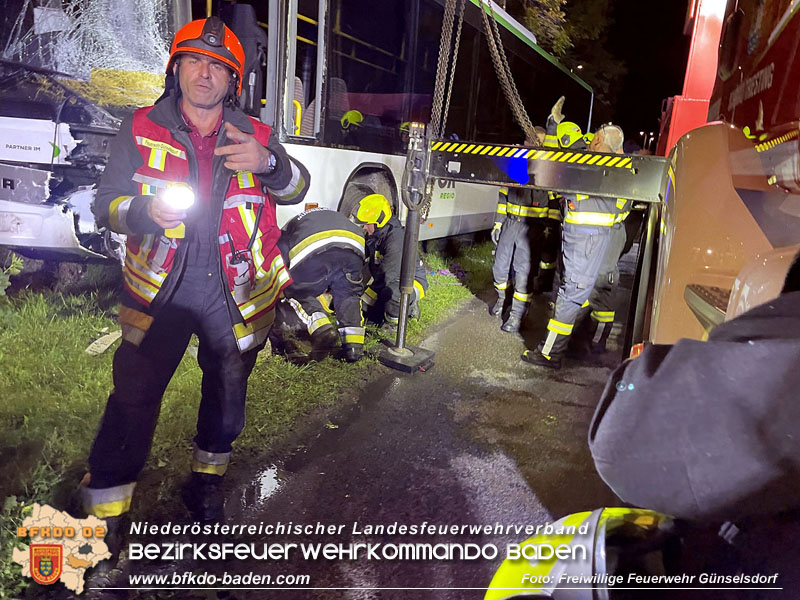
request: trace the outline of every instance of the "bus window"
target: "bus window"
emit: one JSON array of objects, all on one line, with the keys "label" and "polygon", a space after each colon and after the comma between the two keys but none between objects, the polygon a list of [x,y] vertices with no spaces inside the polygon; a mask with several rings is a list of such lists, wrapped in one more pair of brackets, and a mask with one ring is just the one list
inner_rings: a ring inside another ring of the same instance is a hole
[{"label": "bus window", "polygon": [[389,153],[397,151],[401,138],[401,125],[408,120],[405,116],[407,81],[410,72],[409,45],[414,15],[405,0],[384,0],[380,2],[347,0],[333,0],[330,5],[329,22],[330,26],[326,91],[326,114],[324,130],[324,143],[341,147],[355,147],[372,152]]},{"label": "bus window", "polygon": [[318,0],[297,0],[296,39],[294,62],[294,77],[287,78],[286,130],[291,136],[315,137],[315,122],[317,78],[318,32]]}]

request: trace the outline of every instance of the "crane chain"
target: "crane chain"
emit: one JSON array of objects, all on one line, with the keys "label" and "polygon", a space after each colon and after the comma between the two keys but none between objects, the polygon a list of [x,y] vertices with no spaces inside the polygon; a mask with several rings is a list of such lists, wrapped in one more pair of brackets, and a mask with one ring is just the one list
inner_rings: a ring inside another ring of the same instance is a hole
[{"label": "crane chain", "polygon": [[[443,137],[445,132],[457,62],[466,0],[446,0],[438,60],[433,102],[430,132],[430,137]],[[433,188],[433,182],[429,181],[427,186],[424,200],[420,209],[420,213],[423,220],[427,219],[431,208]],[[460,9],[452,56],[452,60],[448,70],[448,59],[450,55],[453,27],[457,3]],[[447,90],[445,100],[445,85]]]},{"label": "crane chain", "polygon": [[[531,122],[528,116],[516,86],[503,48],[499,30],[497,26],[490,0],[481,0],[481,10],[484,26],[492,60],[497,75],[505,96],[515,118],[522,129],[527,139],[536,142],[537,138]],[[484,2],[491,13],[491,20],[484,6]]]}]

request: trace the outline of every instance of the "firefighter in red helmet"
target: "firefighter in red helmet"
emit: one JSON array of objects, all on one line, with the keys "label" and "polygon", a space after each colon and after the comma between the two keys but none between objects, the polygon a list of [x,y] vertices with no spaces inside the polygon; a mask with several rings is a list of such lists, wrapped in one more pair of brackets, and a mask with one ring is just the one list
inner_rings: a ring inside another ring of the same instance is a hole
[{"label": "firefighter in red helmet", "polygon": [[236,102],[243,76],[244,50],[234,33],[217,16],[190,22],[178,31],[172,43],[165,94],[152,106],[140,109],[123,122],[97,192],[94,210],[99,224],[127,236],[122,305],[119,315],[124,340],[113,358],[113,386],[89,458],[90,473],[82,481],[83,504],[88,513],[107,519],[110,533],[120,529],[121,518],[129,509],[136,481],[146,460],[164,392],[194,333],[199,339],[198,362],[202,372],[202,390],[189,479],[183,488],[183,499],[195,520],[219,520],[223,514],[222,478],[230,459],[232,444],[243,428],[247,380],[272,325],[276,301],[291,280],[277,245],[279,234],[274,205],[300,203],[308,189],[309,175],[304,167],[288,155],[268,126],[240,112]]}]

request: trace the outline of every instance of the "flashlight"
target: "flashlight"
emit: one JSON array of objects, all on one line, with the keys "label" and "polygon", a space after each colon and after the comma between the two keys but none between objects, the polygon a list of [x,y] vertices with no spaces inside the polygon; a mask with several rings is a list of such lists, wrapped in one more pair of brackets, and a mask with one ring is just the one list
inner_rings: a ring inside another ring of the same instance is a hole
[{"label": "flashlight", "polygon": [[[167,186],[162,198],[170,207],[176,210],[187,210],[195,203],[195,195],[193,189],[188,184],[181,182],[170,182]],[[185,224],[182,222],[175,227],[163,230],[166,237],[178,239],[185,237]]]}]

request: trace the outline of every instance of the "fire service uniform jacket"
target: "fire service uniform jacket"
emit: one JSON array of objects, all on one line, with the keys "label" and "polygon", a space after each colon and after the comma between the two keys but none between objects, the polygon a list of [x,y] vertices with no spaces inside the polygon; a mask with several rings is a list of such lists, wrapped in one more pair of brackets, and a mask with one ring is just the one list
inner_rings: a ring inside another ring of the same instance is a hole
[{"label": "fire service uniform jacket", "polygon": [[[99,225],[127,235],[127,250],[123,273],[126,292],[119,317],[125,339],[139,346],[160,306],[166,302],[177,285],[186,257],[184,240],[166,237],[146,213],[146,197],[171,182],[185,182],[196,189],[198,176],[192,144],[174,94],[151,107],[136,110],[131,121],[124,122],[95,201],[94,210]],[[241,352],[258,347],[266,338],[274,318],[274,305],[290,278],[276,244],[280,234],[276,220],[275,205],[300,203],[308,190],[309,174],[301,164],[288,156],[271,133],[271,128],[239,111],[224,107],[223,120],[256,137],[276,158],[276,168],[270,173],[232,172],[225,167],[223,157],[214,157],[209,223],[215,229],[201,232],[209,238],[204,241],[219,250],[219,276],[231,294],[227,299],[231,323]],[[217,146],[227,145],[224,127],[219,130]],[[245,253],[250,260],[237,262],[235,255]],[[237,282],[246,292],[233,294]],[[192,224],[190,212],[186,229]]]},{"label": "fire service uniform jacket", "polygon": [[[376,227],[375,232],[366,238],[367,257],[369,270],[372,280],[362,296],[362,301],[371,319],[378,321],[382,315],[387,322],[397,323],[400,311],[401,294],[400,289],[401,268],[405,235],[403,226],[393,215],[383,227]],[[414,295],[411,299],[412,308],[410,316],[417,318],[419,313],[418,301],[423,298],[428,288],[427,276],[421,260],[417,259],[413,283]]]}]

